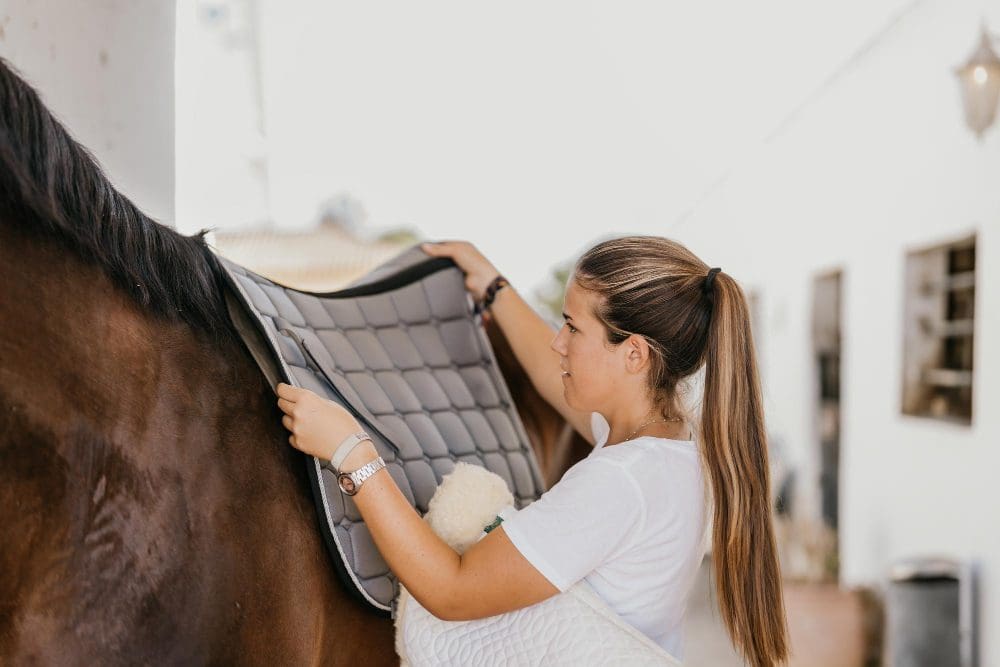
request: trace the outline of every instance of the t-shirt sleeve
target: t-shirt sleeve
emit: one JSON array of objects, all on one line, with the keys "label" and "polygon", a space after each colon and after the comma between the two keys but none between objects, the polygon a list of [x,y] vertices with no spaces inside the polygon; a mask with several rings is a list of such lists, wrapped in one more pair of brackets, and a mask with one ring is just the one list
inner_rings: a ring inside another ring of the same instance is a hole
[{"label": "t-shirt sleeve", "polygon": [[518,511],[511,505],[500,512],[502,520],[500,526],[522,555],[558,589],[564,591],[630,545],[645,518],[644,498],[637,483],[621,465],[613,461],[588,458],[571,467],[557,483],[536,500]]}]

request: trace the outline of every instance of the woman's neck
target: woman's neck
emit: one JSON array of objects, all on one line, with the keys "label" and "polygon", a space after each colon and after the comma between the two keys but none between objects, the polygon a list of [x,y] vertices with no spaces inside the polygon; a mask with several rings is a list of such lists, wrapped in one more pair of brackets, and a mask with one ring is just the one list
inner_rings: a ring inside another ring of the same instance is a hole
[{"label": "woman's neck", "polygon": [[[633,440],[644,436],[649,436],[675,440],[691,440],[693,435],[692,430],[686,422],[657,422],[644,427],[629,438]],[[618,432],[612,427],[605,446],[612,446],[622,443],[631,433]]]}]

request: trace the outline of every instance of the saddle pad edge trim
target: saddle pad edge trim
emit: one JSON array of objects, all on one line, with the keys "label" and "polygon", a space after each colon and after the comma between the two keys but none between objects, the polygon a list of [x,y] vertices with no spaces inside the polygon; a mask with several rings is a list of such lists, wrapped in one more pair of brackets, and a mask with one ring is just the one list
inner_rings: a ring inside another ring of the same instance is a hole
[{"label": "saddle pad edge trim", "polygon": [[[312,473],[309,477],[314,478],[320,492],[326,526],[324,532],[331,537],[343,561],[344,567],[355,588],[372,606],[384,611],[391,611],[391,607],[380,603],[369,595],[350,567],[346,566],[349,561],[337,535],[332,519],[320,471],[321,469],[319,459],[314,456],[310,456],[313,463],[312,470],[307,465],[307,470]],[[280,349],[277,342],[268,329],[257,312],[252,311],[252,318],[274,349]],[[298,386],[295,381],[290,369],[281,355],[276,355],[280,367],[288,384]],[[239,291],[245,303],[253,303],[237,280],[232,278],[227,268],[226,273],[228,281]]]},{"label": "saddle pad edge trim", "polygon": [[[396,273],[369,283],[348,287],[328,293],[308,292],[303,293],[322,298],[348,298],[372,295],[409,285],[441,271],[453,268],[459,269],[458,265],[448,257],[429,257],[419,263],[402,269]],[[293,287],[288,289],[299,292],[303,292]]]},{"label": "saddle pad edge trim", "polygon": [[373,282],[326,292],[312,291],[284,284],[269,277],[260,275],[274,285],[286,290],[314,297],[327,299],[336,298],[351,298],[375,294],[385,290],[387,286],[395,288],[403,287],[440,271],[455,268],[460,268],[453,260],[447,257],[429,257],[421,262],[402,269],[397,273],[377,280]]},{"label": "saddle pad edge trim", "polygon": [[[336,534],[336,528],[326,531],[332,538],[341,558],[340,564],[350,577],[355,585],[355,589],[373,606],[385,612],[391,612],[391,605],[384,605],[370,596],[355,575],[351,567],[347,567],[348,558]],[[329,508],[329,501],[327,500],[325,486],[322,481],[321,472],[321,466],[318,458],[312,457],[316,483],[320,493],[324,515],[328,526],[332,527],[333,523]],[[338,571],[342,570],[338,566]]]}]

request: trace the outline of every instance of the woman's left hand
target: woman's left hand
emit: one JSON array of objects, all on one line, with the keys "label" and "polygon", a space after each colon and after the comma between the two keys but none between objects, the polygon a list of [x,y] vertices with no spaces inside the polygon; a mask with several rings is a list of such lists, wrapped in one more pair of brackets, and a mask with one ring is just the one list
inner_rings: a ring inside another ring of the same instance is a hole
[{"label": "woman's left hand", "polygon": [[343,407],[316,394],[308,389],[296,387],[280,382],[277,386],[278,406],[284,413],[282,423],[290,433],[289,443],[298,450],[324,460],[330,460],[337,446],[348,436],[363,429],[358,421]]}]

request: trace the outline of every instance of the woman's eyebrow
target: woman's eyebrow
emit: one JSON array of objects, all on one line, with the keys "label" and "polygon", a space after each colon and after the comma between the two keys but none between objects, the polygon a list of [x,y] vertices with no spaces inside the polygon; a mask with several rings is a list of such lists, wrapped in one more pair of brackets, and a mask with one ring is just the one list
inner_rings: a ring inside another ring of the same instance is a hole
[{"label": "woman's eyebrow", "polygon": [[564,319],[570,320],[574,319],[571,316],[564,312],[562,312],[562,315]]}]

